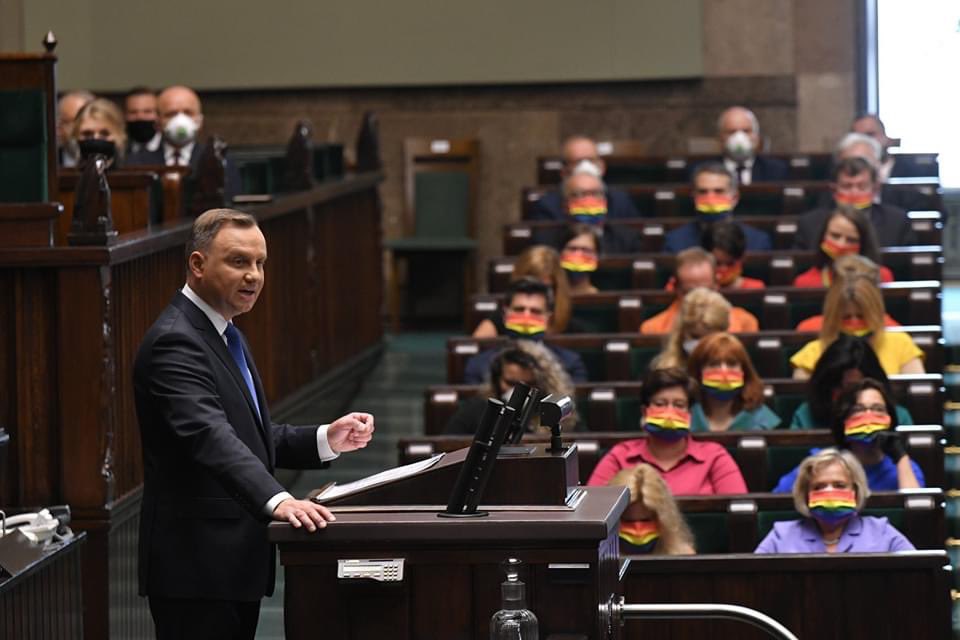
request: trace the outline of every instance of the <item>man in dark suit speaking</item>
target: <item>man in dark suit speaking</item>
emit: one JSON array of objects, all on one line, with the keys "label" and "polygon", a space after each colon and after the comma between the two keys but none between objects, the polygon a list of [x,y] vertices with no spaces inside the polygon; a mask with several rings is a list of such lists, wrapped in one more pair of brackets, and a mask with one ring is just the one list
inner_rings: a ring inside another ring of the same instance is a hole
[{"label": "man in dark suit speaking", "polygon": [[231,320],[253,307],[263,286],[267,252],[265,238],[251,215],[227,209],[214,209],[197,217],[187,249],[187,283],[148,331],[140,347],[134,369],[135,400],[143,447],[145,476],[140,528],[140,594],[148,597],[159,640],[193,638],[254,639],[261,598],[274,590],[275,553],[267,538],[267,524],[272,518],[313,532],[335,518],[325,507],[291,497],[273,476],[274,467],[319,468],[341,453],[365,447],[373,435],[373,415],[353,412],[325,426],[296,427],[271,423],[262,383],[245,340]]}]

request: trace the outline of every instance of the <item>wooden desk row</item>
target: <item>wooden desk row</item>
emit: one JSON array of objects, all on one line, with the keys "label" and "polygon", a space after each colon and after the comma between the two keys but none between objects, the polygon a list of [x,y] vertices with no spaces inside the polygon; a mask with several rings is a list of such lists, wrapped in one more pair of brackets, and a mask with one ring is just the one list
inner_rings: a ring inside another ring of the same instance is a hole
[{"label": "wooden desk row", "polygon": [[[637,332],[642,322],[665,310],[676,298],[676,293],[658,288],[613,291],[604,289],[596,293],[572,295],[572,317],[576,319],[576,330],[594,332]],[[733,306],[742,308],[755,315],[762,330],[787,330],[795,328],[801,321],[823,313],[823,303],[826,290],[821,288],[802,288],[785,286],[760,289],[724,290],[723,295]],[[889,282],[881,286],[887,314],[904,325],[938,325],[941,320],[941,284],[939,280]],[[499,312],[504,294],[492,293],[472,296],[464,318],[464,331],[470,335],[481,320]],[[646,273],[643,279],[648,279],[647,265],[639,265],[645,268],[636,271]]]},{"label": "wooden desk row", "polygon": [[[674,275],[676,255],[668,253],[645,252],[634,254],[612,254],[599,256],[597,271],[591,275],[591,281],[599,290],[646,289],[663,288]],[[769,287],[791,287],[796,276],[814,266],[815,256],[813,251],[777,250],[776,251],[750,252],[744,255],[744,275],[762,280]],[[881,254],[882,263],[892,271],[896,283],[923,280],[941,281],[944,258],[940,244],[884,248]],[[505,291],[513,275],[516,256],[490,258],[487,268],[488,292],[495,293]]]},{"label": "wooden desk row", "polygon": [[[637,431],[640,415],[639,398],[643,383],[637,381],[582,382],[575,385],[575,404],[581,422],[590,431]],[[891,382],[897,403],[909,410],[916,424],[936,424],[943,420],[945,393],[942,374],[937,373],[892,376]],[[430,385],[424,391],[424,434],[439,435],[444,433],[445,426],[464,400],[486,393],[487,387],[483,385]],[[764,379],[764,394],[766,402],[783,421],[781,427],[786,428],[798,406],[807,400],[807,382],[791,379]]]},{"label": "wooden desk row", "polygon": [[[791,431],[778,429],[769,431],[696,433],[692,436],[698,440],[718,443],[728,449],[740,468],[750,492],[765,492],[770,490],[782,476],[794,468],[808,455],[811,448],[833,446],[832,433],[824,429]],[[897,429],[904,434],[910,455],[922,469],[928,487],[943,487],[945,478],[944,463],[943,428],[937,425],[911,425]],[[646,437],[643,432],[637,430],[630,432],[566,432],[563,437],[566,443],[576,443],[580,482],[585,483],[599,460],[614,446],[623,441]],[[473,437],[439,435],[405,438],[398,440],[398,461],[403,464],[423,459],[440,452],[451,452],[470,446]],[[528,433],[523,442],[537,443],[550,440],[546,435]]]},{"label": "wooden desk row", "polygon": [[[736,212],[741,215],[798,215],[816,208],[829,200],[831,192],[829,182],[799,182],[795,183],[759,183],[741,187]],[[625,185],[620,188],[627,193],[642,216],[657,217],[693,216],[694,210],[690,184],[661,185]],[[937,178],[926,181],[913,181],[909,183],[884,185],[885,193],[892,192],[906,201],[904,208],[919,210],[944,210]],[[551,188],[539,187],[526,187],[521,192],[521,219],[528,220],[533,213],[535,202],[549,192]]]},{"label": "wooden desk row", "polygon": [[[700,163],[717,160],[717,155],[700,154],[660,156],[656,155],[640,155],[630,143],[624,148],[622,144],[614,142],[598,142],[598,148],[607,168],[606,180],[611,184],[662,183],[681,182],[689,180],[693,169]],[[789,154],[763,154],[783,161],[788,167],[788,180],[829,180],[834,157],[829,153],[793,153]],[[893,178],[939,178],[938,153],[894,153]],[[562,159],[557,156],[542,156],[537,159],[538,185],[552,185],[561,183]]]},{"label": "wooden desk row", "polygon": [[[644,252],[662,252],[666,234],[676,228],[688,224],[693,220],[689,217],[663,217],[659,218],[624,218],[607,220],[606,224],[624,227],[639,235],[640,249]],[[775,250],[792,250],[797,232],[799,216],[791,215],[735,215],[737,221],[765,232],[770,236]],[[509,256],[517,255],[534,243],[538,233],[553,232],[567,227],[569,223],[565,221],[550,221],[534,220],[507,224],[503,226],[502,238],[504,255]],[[942,245],[943,217],[940,211],[910,211],[908,214],[918,245]]]}]

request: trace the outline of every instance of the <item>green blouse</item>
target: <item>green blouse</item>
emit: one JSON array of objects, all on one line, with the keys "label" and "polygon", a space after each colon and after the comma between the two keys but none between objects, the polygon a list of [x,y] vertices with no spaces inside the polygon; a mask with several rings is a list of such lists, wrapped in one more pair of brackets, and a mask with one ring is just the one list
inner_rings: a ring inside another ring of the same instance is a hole
[{"label": "green blouse", "polygon": [[[728,430],[729,431],[768,430],[776,428],[781,423],[781,419],[766,405],[762,404],[754,410],[744,410],[736,415]],[[691,431],[698,432],[709,431],[709,423],[700,403],[696,403],[693,407],[691,413]]]}]

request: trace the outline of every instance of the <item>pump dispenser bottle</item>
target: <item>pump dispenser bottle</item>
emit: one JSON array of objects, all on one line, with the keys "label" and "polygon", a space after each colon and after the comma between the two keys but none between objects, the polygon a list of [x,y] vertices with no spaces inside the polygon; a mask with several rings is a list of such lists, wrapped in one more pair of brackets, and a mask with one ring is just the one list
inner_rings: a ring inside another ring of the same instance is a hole
[{"label": "pump dispenser bottle", "polygon": [[537,618],[532,612],[526,609],[525,594],[525,584],[519,579],[522,562],[516,558],[511,558],[502,563],[507,579],[501,584],[502,596],[502,609],[495,613],[491,619],[490,626],[490,640],[538,640],[539,636]]}]

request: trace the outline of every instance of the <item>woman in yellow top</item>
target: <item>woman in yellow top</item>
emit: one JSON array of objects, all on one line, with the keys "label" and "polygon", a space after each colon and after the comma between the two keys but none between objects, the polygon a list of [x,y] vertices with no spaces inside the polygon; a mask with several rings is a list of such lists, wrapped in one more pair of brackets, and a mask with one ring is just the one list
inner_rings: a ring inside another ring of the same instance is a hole
[{"label": "woman in yellow top", "polygon": [[882,295],[878,287],[868,276],[853,276],[840,286],[833,286],[828,290],[824,304],[824,318],[819,338],[808,343],[789,360],[794,367],[793,378],[808,379],[823,351],[835,340],[839,333],[846,333],[867,340],[875,352],[886,375],[924,373],[923,354],[907,333],[886,331],[884,327],[885,310]]}]

